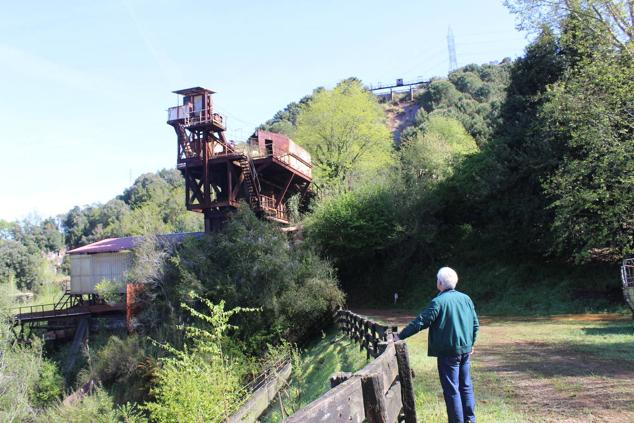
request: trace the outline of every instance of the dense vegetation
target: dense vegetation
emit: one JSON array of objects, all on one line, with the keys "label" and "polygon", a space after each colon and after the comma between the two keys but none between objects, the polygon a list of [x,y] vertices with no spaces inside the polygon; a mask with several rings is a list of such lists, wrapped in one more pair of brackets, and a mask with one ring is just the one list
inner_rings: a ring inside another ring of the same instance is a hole
[{"label": "dense vegetation", "polygon": [[[618,297],[618,261],[634,250],[634,216],[632,212],[634,145],[631,109],[633,105],[631,32],[621,32],[613,16],[619,5],[601,20],[594,11],[607,11],[593,2],[562,6],[555,18],[547,2],[527,1],[513,4],[520,18],[533,17],[538,8],[545,19],[532,22],[536,36],[523,58],[497,65],[470,65],[451,73],[446,80],[438,79],[416,97],[420,108],[413,125],[403,131],[398,163],[388,168],[389,177],[370,177],[347,186],[348,191],[337,195],[323,195],[306,221],[307,238],[337,265],[342,282],[352,301],[386,301],[395,290],[429,295],[434,290],[417,287],[422,275],[432,280],[435,267],[450,263],[466,275],[464,288],[474,294],[484,310],[499,312],[509,311],[507,291],[523,293],[525,300],[517,310],[536,313],[603,308]],[[297,118],[293,133],[301,132],[302,121]],[[555,298],[554,302],[539,300],[546,297]]]},{"label": "dense vegetation", "polygon": [[[222,230],[214,234],[190,238],[179,245],[162,245],[151,235],[135,250],[134,265],[128,275],[129,281],[144,284],[141,312],[135,318],[135,334],[98,332],[91,335],[90,346],[76,366],[67,367],[67,347],[49,349],[46,353],[54,362],[44,361],[40,343],[22,347],[16,343],[7,321],[3,317],[0,329],[0,357],[8,363],[0,369],[0,378],[7,376],[8,401],[19,401],[17,421],[36,417],[48,421],[80,421],[84,419],[104,421],[141,421],[149,416],[155,421],[215,421],[237,409],[247,393],[241,387],[262,370],[292,351],[289,343],[303,343],[330,322],[333,309],[345,301],[331,266],[317,256],[308,244],[291,247],[285,234],[272,225],[257,219],[248,207],[243,207]],[[102,387],[90,399],[72,406],[56,404],[65,390],[79,387],[92,380]],[[16,379],[18,368],[27,373]],[[4,304],[0,309],[4,317],[8,311]]]},{"label": "dense vegetation", "polygon": [[100,204],[74,208],[61,218],[61,226],[65,235],[67,248],[72,248],[109,237],[178,232],[190,232],[202,230],[202,218],[199,214],[187,212],[183,203],[184,193],[184,182],[180,172],[174,169],[165,169],[155,173],[149,173],[139,176],[132,185],[119,196],[102,205]]}]

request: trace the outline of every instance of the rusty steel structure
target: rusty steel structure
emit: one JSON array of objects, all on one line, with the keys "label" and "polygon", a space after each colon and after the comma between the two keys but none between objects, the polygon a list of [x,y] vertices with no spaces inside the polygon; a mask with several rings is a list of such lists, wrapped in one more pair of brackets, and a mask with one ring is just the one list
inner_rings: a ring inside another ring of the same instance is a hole
[{"label": "rusty steel structure", "polygon": [[246,143],[237,144],[225,138],[226,122],[223,116],[215,111],[212,97],[215,92],[201,87],[194,87],[173,92],[179,96],[179,104],[168,109],[168,124],[174,128],[177,136],[177,167],[184,177],[186,186],[185,201],[187,210],[204,213],[205,232],[210,232],[219,228],[226,219],[228,213],[238,207],[242,199],[261,217],[283,224],[290,223],[286,203],[291,196],[296,194],[305,195],[312,180],[312,168],[310,155],[284,135],[257,130]]}]

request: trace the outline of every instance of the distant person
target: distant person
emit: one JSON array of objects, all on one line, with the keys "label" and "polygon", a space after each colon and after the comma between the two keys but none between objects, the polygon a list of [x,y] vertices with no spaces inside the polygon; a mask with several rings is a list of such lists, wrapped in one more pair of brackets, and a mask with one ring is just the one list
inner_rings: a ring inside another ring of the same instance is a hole
[{"label": "distant person", "polygon": [[399,297],[397,292],[394,292],[394,303],[396,306]]},{"label": "distant person", "polygon": [[396,335],[396,339],[405,339],[424,329],[429,328],[428,339],[428,356],[437,357],[437,365],[446,405],[449,423],[475,423],[475,403],[473,386],[470,374],[470,360],[479,327],[479,323],[472,300],[466,295],[455,290],[458,280],[458,275],[454,270],[448,267],[443,267],[438,271],[436,287],[440,292],[418,316]]}]

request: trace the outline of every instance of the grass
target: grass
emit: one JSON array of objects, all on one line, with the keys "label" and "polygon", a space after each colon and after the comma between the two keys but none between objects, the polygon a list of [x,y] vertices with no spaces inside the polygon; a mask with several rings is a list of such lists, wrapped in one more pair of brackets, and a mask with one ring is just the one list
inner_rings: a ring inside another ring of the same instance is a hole
[{"label": "grass", "polygon": [[[286,407],[296,410],[305,406],[325,393],[330,389],[330,376],[337,372],[353,372],[361,369],[368,363],[365,351],[360,353],[358,345],[334,330],[326,334],[319,340],[308,346],[302,353],[301,372],[294,372],[290,392],[298,387],[301,393],[298,401],[293,401],[292,406],[290,401],[284,401]],[[282,420],[278,402],[273,402],[271,406],[260,419],[263,423],[278,422]]]},{"label": "grass", "polygon": [[[446,421],[446,409],[437,373],[436,360],[426,355],[427,347],[427,338],[421,334],[407,340],[410,356],[410,363],[415,372],[414,387],[416,398],[417,417],[419,422],[432,423]],[[476,389],[477,409],[478,422],[487,422],[506,423],[528,421],[524,413],[514,407],[513,391],[503,383],[500,376],[494,373],[480,371],[477,361],[477,357],[474,357],[472,375]]]},{"label": "grass", "polygon": [[[476,394],[476,414],[480,423],[507,423],[531,421],[550,422],[627,422],[634,421],[634,386],[630,383],[634,376],[634,324],[626,314],[581,314],[544,317],[483,317],[481,330],[472,360],[472,373]],[[364,353],[359,352],[357,344],[335,333],[329,333],[318,342],[307,348],[303,355],[301,373],[303,377],[300,408],[322,395],[329,389],[329,376],[336,371],[356,371],[367,364]],[[414,385],[418,421],[424,423],[446,421],[445,405],[438,377],[435,358],[427,356],[427,334],[421,333],[407,340],[411,365],[415,373]],[[367,313],[370,317],[403,327],[412,316],[394,315],[388,310],[376,310],[376,314]],[[278,403],[274,402],[267,414],[262,418],[262,422],[277,422],[281,420]]]},{"label": "grass", "polygon": [[[533,421],[556,422],[560,421],[583,422],[634,422],[634,386],[630,383],[634,375],[634,325],[627,314],[583,314],[537,318],[502,318],[498,317],[482,318],[482,327],[472,360],[472,373],[476,394],[478,422],[514,422]],[[414,382],[418,418],[420,422],[437,422],[446,420],[445,407],[438,378],[435,359],[427,356],[427,334],[421,333],[407,340],[411,363],[416,375]],[[390,320],[390,324],[398,323],[401,327],[410,320],[401,316],[399,321]],[[379,319],[389,317],[389,312],[383,310],[377,313]]]}]

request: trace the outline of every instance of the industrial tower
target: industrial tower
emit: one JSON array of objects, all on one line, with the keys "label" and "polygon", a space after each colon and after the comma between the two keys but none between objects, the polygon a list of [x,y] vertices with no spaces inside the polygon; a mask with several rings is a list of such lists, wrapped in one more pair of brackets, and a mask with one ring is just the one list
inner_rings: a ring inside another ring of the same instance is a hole
[{"label": "industrial tower", "polygon": [[194,87],[173,92],[182,98],[179,105],[168,109],[168,124],[174,127],[177,135],[177,166],[186,181],[185,200],[187,210],[204,213],[205,231],[210,232],[219,228],[226,219],[229,212],[239,207],[239,201],[243,200],[261,217],[284,224],[290,223],[286,203],[291,196],[296,194],[305,195],[312,178],[312,167],[310,155],[286,136],[258,130],[242,145],[226,140],[224,132],[226,128],[223,116],[215,111],[212,99],[213,91],[200,87]]},{"label": "industrial tower", "polygon": [[451,26],[449,26],[448,31],[447,39],[448,43],[449,63],[449,73],[457,69],[457,63],[455,45],[455,41],[453,32]]}]

